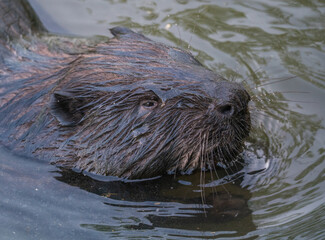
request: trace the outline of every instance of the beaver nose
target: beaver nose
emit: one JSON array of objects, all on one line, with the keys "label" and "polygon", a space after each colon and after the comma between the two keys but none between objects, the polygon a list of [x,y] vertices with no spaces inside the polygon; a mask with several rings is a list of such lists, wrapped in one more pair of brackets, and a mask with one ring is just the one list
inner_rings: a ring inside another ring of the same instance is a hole
[{"label": "beaver nose", "polygon": [[230,116],[234,115],[236,111],[235,112],[236,107],[229,103],[225,103],[227,104],[220,105],[218,106],[216,110],[217,110],[219,114],[226,116]]},{"label": "beaver nose", "polygon": [[250,97],[248,93],[243,86],[237,83],[226,82],[221,84],[221,86],[217,89],[216,96],[216,108],[215,108],[218,114],[223,116],[226,117],[231,117],[237,114],[242,111],[247,109],[248,103],[250,101]]}]

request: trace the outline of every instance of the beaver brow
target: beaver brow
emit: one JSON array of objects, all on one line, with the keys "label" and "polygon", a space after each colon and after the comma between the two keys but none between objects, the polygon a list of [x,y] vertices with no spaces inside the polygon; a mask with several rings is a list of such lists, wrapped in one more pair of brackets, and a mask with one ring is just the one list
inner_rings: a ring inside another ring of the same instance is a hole
[{"label": "beaver brow", "polygon": [[132,91],[134,92],[129,96],[132,98],[137,98],[141,100],[147,99],[152,100],[158,100],[160,99],[158,95],[153,91],[151,90],[147,90],[140,88],[136,91]]}]

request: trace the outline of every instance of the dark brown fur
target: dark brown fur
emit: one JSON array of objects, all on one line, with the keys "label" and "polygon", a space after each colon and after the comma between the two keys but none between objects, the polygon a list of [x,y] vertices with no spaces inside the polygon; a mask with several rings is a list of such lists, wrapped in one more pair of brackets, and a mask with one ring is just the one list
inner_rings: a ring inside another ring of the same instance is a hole
[{"label": "dark brown fur", "polygon": [[100,174],[131,178],[151,177],[168,172],[189,172],[195,169],[214,169],[218,161],[226,163],[235,159],[242,150],[243,141],[250,131],[250,117],[247,105],[250,97],[241,85],[229,82],[217,74],[205,68],[187,52],[155,42],[126,28],[117,27],[110,30],[115,37],[107,42],[99,44],[82,53],[73,54],[57,50],[50,50],[48,46],[32,36],[28,38],[38,43],[29,45],[27,51],[21,43],[13,44],[5,43],[0,50],[6,51],[7,55],[0,64],[0,142],[24,154],[29,154],[71,168],[75,168]]}]

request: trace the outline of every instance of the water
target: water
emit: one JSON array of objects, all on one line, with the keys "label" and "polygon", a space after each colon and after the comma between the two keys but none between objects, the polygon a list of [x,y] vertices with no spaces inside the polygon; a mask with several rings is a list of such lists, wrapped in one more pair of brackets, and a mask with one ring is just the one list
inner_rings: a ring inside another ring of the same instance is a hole
[{"label": "water", "polygon": [[104,178],[56,168],[42,161],[14,155],[4,148],[0,148],[0,230],[2,239],[119,239],[185,239],[325,239],[325,173],[325,112],[322,104],[325,100],[325,1],[283,1],[199,1],[181,0],[175,1],[79,0],[59,1],[44,0],[29,0],[45,25],[53,34],[90,37],[96,35],[111,36],[107,29],[119,24],[144,33],[148,37],[164,43],[188,49],[207,67],[235,81],[244,82],[255,98],[252,108],[254,127],[244,154],[245,166],[242,171],[229,177],[220,175],[220,179],[212,181],[208,175],[204,186],[200,186],[200,174],[179,177],[170,176],[139,182],[125,182],[112,178]]}]

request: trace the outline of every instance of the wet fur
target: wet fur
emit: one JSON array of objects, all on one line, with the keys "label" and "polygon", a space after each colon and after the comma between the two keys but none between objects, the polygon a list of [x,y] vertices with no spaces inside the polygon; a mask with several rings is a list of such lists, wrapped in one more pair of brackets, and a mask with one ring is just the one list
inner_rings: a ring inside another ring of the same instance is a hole
[{"label": "wet fur", "polygon": [[[155,42],[126,28],[117,27],[111,30],[115,38],[97,45],[82,53],[72,54],[56,49],[50,49],[46,44],[31,37],[38,45],[28,45],[27,51],[21,42],[15,45],[6,44],[5,48],[10,50],[10,56],[6,57],[0,65],[0,130],[2,143],[18,152],[35,156],[69,168],[75,168],[104,175],[112,175],[128,178],[140,178],[156,176],[168,172],[188,173],[196,169],[214,169],[217,162],[230,162],[242,151],[243,141],[250,131],[250,116],[247,107],[249,96],[241,85],[227,81],[217,74],[205,68],[188,52]],[[230,104],[236,110],[228,114]],[[146,107],[146,103],[155,104],[153,108]]]}]

